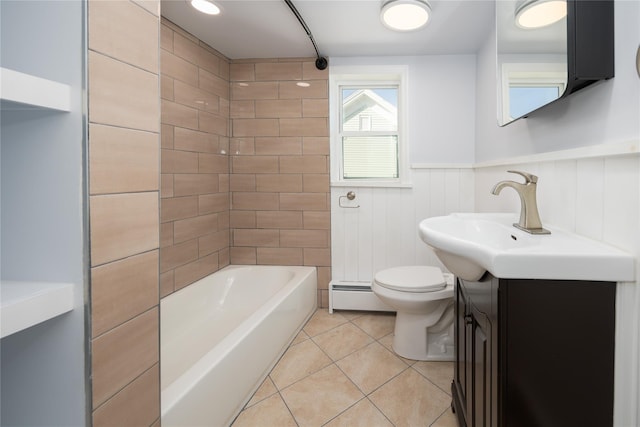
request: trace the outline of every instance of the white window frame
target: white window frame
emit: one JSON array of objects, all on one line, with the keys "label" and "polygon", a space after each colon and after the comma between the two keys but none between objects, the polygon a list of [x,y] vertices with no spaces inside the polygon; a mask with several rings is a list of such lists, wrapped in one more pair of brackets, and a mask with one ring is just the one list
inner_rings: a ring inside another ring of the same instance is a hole
[{"label": "white window frame", "polygon": [[[366,66],[335,66],[331,68],[329,77],[330,129],[331,140],[330,145],[331,173],[331,185],[349,187],[411,187],[408,157],[408,145],[407,120],[408,66],[382,66],[368,65]],[[341,116],[341,99],[340,88],[344,86],[388,86],[391,85],[398,85],[398,178],[388,178],[344,179],[342,142],[340,136]]]}]

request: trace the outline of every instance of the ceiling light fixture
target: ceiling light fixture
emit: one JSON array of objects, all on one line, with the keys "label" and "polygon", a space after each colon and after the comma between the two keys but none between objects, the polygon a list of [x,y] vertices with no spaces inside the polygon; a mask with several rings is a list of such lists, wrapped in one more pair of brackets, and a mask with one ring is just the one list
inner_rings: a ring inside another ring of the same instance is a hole
[{"label": "ceiling light fixture", "polygon": [[220,13],[220,9],[217,5],[212,2],[208,0],[190,0],[190,4],[197,10],[203,13],[211,15],[217,15]]},{"label": "ceiling light fixture", "polygon": [[411,31],[416,30],[425,26],[430,18],[431,8],[429,4],[423,0],[390,0],[383,3],[381,11],[381,21],[386,27],[396,31]]},{"label": "ceiling light fixture", "polygon": [[567,4],[566,0],[519,0],[516,4],[516,10],[515,14],[516,24],[520,27],[526,29],[532,29],[545,27],[561,20],[567,15]]}]

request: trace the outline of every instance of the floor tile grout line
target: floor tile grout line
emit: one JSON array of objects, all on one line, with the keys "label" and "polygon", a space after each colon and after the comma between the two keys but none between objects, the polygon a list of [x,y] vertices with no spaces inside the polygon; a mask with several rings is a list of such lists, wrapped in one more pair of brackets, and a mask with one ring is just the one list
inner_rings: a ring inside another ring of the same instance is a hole
[{"label": "floor tile grout line", "polygon": [[438,420],[444,416],[444,414],[451,410],[451,408],[449,407],[444,410],[443,410],[441,414],[437,416],[429,426],[430,427],[432,427]]},{"label": "floor tile grout line", "polygon": [[381,408],[378,407],[369,396],[368,394],[366,397],[373,406],[386,418],[393,427],[396,427],[396,425]]},{"label": "floor tile grout line", "polygon": [[295,425],[299,427],[300,425],[298,422],[298,421],[287,403],[284,397],[278,389],[277,393],[279,397],[282,401],[294,421]]},{"label": "floor tile grout line", "polygon": [[368,397],[379,390],[380,389],[385,386],[389,383],[394,380],[399,376],[412,367],[408,366],[387,380],[385,381],[370,392],[371,393],[366,394],[367,396]]},{"label": "floor tile grout line", "polygon": [[319,372],[327,368],[333,364],[335,364],[335,362],[331,361],[332,362],[314,371],[309,373],[293,382],[281,388],[280,389],[274,381],[274,384],[278,392],[284,391],[285,390],[298,383]]},{"label": "floor tile grout line", "polygon": [[351,378],[338,364],[334,362],[334,363],[339,370],[355,387],[362,393],[364,397],[368,396],[368,394],[357,385]]},{"label": "floor tile grout line", "polygon": [[[273,366],[267,375],[270,379],[274,385],[277,391],[283,390],[293,384],[301,380],[302,378],[297,380],[292,383],[285,386],[282,389],[277,385],[275,380],[271,376],[271,375],[277,366],[291,348],[299,344],[302,344],[304,341],[294,345],[289,345],[282,354],[278,360]],[[304,378],[305,378],[325,368],[321,366],[318,370],[308,374]],[[317,346],[317,344],[313,343]]]},{"label": "floor tile grout line", "polygon": [[395,427],[395,425],[378,407],[374,405],[372,401],[369,399],[368,395],[363,395],[362,397],[347,408],[341,412],[337,414],[332,418],[321,425],[325,426],[342,415],[361,402],[365,400],[369,401],[383,416],[385,419],[389,420],[389,421],[393,427]]},{"label": "floor tile grout line", "polygon": [[[365,333],[365,335],[366,335],[373,340],[369,343],[365,344],[366,345],[362,347],[354,350],[338,359],[335,359],[326,352],[319,343],[314,340],[314,338],[315,338],[323,334],[324,333],[320,334],[319,334],[314,337],[310,338],[332,361],[336,362],[345,358],[355,353],[370,344],[370,343],[375,341],[375,339],[369,335]],[[333,329],[337,329],[339,327],[344,325],[345,324],[341,325]]]},{"label": "floor tile grout line", "polygon": [[307,331],[304,331],[304,328],[302,329],[308,336],[311,339],[320,335],[326,333],[335,329],[349,322],[348,320],[338,325],[336,325],[328,329],[314,335],[310,335]]},{"label": "floor tile grout line", "polygon": [[[282,389],[278,389],[276,385],[277,392],[294,419],[294,420],[299,427],[298,421],[287,404],[285,399],[281,392],[291,387],[295,384],[300,382],[317,373],[333,365],[343,374],[352,385],[362,393],[362,397],[356,402],[332,418],[333,419],[345,412],[352,407],[358,402],[363,399],[367,397],[367,396],[340,368],[335,361],[330,358],[333,362],[327,365],[315,372],[307,375]],[[324,425],[332,420],[328,420]]]},{"label": "floor tile grout line", "polygon": [[430,378],[426,375],[414,367],[417,363],[415,364],[410,366],[415,371],[424,378],[437,388],[442,391],[450,397],[451,397],[451,395],[450,391],[444,390]]},{"label": "floor tile grout line", "polygon": [[[383,343],[380,341],[384,338],[388,337],[389,335],[393,335],[393,333],[390,333],[376,340],[376,341],[400,360],[408,366],[410,367],[417,363],[417,361],[415,360],[405,358],[397,354],[393,349],[388,347]],[[413,363],[409,363],[410,360]]]}]

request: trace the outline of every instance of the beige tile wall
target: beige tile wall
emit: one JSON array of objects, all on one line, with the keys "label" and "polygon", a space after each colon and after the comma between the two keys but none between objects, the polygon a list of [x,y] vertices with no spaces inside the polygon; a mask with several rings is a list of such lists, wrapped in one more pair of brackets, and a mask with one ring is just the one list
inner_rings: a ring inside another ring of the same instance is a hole
[{"label": "beige tile wall", "polygon": [[160,235],[160,293],[163,297],[229,264],[229,211],[230,207],[229,184],[229,60],[168,20],[162,18],[161,33],[161,119],[162,125]]},{"label": "beige tile wall", "polygon": [[309,265],[318,267],[318,302],[323,308],[328,305],[328,283],[330,279],[330,209],[329,164],[328,87],[328,70],[320,71],[315,68],[314,59],[258,60],[233,60],[230,75],[231,98],[230,109],[232,128],[230,145],[231,239],[231,264]]},{"label": "beige tile wall", "polygon": [[147,426],[159,424],[160,410],[158,285],[159,281],[159,173],[160,153],[159,26],[159,1],[124,1],[110,2],[90,0],[88,5],[89,145],[90,234],[91,242],[91,361],[93,426],[134,425]]}]

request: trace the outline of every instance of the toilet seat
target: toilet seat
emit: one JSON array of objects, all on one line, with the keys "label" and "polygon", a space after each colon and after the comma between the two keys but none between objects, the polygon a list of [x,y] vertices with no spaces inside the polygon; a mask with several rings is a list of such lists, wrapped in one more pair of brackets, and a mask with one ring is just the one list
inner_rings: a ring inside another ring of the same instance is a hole
[{"label": "toilet seat", "polygon": [[448,286],[440,268],[429,266],[401,266],[382,270],[376,273],[373,280],[382,287],[397,291],[410,292],[433,292],[441,290]]}]

